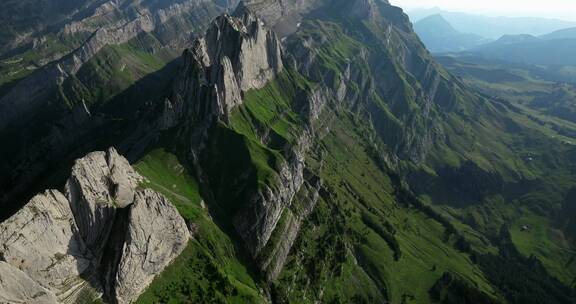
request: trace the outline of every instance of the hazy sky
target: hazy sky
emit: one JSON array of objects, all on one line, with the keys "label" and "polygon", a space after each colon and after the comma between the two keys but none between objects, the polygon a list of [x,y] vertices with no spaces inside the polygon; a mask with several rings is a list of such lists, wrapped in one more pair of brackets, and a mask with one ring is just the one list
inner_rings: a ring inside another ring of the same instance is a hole
[{"label": "hazy sky", "polygon": [[439,7],[445,10],[471,12],[473,13],[502,16],[527,16],[557,18],[576,21],[576,0],[388,0],[393,4],[401,7],[407,10],[418,8],[426,8]]}]

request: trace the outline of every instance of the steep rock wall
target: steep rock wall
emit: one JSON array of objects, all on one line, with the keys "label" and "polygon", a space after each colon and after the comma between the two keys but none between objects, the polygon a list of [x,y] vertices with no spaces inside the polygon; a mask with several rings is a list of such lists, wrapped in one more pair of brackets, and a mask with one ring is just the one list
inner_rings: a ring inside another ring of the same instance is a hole
[{"label": "steep rock wall", "polygon": [[[12,280],[0,280],[0,296],[15,302],[60,303],[75,303],[79,297],[91,294],[95,297],[102,295],[110,303],[131,303],[173,259],[181,253],[190,237],[185,221],[165,197],[151,190],[138,190],[138,184],[144,179],[134,171],[127,161],[114,150],[103,152],[94,152],[76,161],[66,188],[65,195],[56,190],[49,190],[34,197],[22,210],[0,225],[0,258],[0,277],[11,277],[24,285],[16,285]],[[116,248],[116,254],[110,255],[109,248]],[[113,230],[125,226],[125,230]],[[34,296],[29,293],[36,289]]]}]

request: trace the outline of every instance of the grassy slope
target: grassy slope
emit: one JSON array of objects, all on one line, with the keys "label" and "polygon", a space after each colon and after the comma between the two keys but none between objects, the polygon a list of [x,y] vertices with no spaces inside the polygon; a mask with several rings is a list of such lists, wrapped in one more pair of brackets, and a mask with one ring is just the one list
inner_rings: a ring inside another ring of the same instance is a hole
[{"label": "grassy slope", "polygon": [[[309,302],[321,297],[323,302],[339,301],[343,303],[354,301],[378,302],[387,299],[392,303],[399,303],[405,300],[409,303],[430,303],[428,292],[445,271],[457,273],[486,293],[495,295],[495,291],[486,280],[479,268],[472,263],[467,255],[456,250],[451,239],[445,239],[445,227],[414,208],[399,204],[389,177],[380,169],[368,153],[370,145],[364,138],[366,130],[348,113],[340,113],[336,119],[340,121],[331,125],[331,130],[323,139],[309,160],[311,166],[319,170],[328,194],[324,195],[311,219],[300,236],[278,284],[280,290],[294,303]],[[395,259],[395,253],[386,233],[390,233],[399,246],[400,257]],[[366,224],[366,216],[374,219],[372,224]],[[300,283],[307,287],[302,289]]]},{"label": "grassy slope", "polygon": [[253,277],[240,258],[242,254],[238,252],[235,241],[225,232],[214,223],[204,206],[200,196],[197,183],[174,154],[162,149],[156,149],[147,154],[136,166],[138,172],[145,176],[149,181],[142,186],[149,187],[162,193],[170,199],[185,219],[194,223],[199,228],[185,250],[162,274],[158,276],[144,294],[138,299],[138,303],[206,303],[210,302],[223,303],[264,303],[263,298]]},{"label": "grassy slope", "polygon": [[[545,217],[539,216],[529,211],[520,210],[517,218],[513,221],[511,229],[511,237],[518,250],[525,256],[536,256],[541,261],[548,271],[569,286],[574,280],[576,272],[576,262],[574,259],[576,252],[564,235],[561,230],[555,228],[553,222]],[[524,226],[528,226],[527,230],[523,229]]]},{"label": "grassy slope", "polygon": [[[420,171],[430,175],[431,179],[410,179],[411,186],[419,189],[423,199],[435,204],[434,209],[450,220],[471,245],[474,251],[484,252],[491,256],[498,253],[498,249],[487,244],[491,243],[485,236],[492,238],[498,235],[502,226],[513,224],[515,211],[526,207],[552,218],[560,207],[564,193],[573,186],[574,180],[570,157],[572,148],[566,144],[565,137],[549,126],[543,126],[525,113],[508,104],[492,101],[455,87],[454,92],[455,108],[445,113],[436,113],[447,140],[435,141],[427,163],[415,168],[406,163],[408,170]],[[346,50],[355,48],[359,36],[352,30],[345,33],[338,29],[338,24],[328,22],[314,21],[304,23],[299,34],[304,39],[323,42],[316,54],[321,62],[316,68],[323,67],[326,72],[323,76],[330,75],[330,69],[343,74],[342,65],[334,64],[335,54],[345,54],[342,58],[351,58],[352,67],[357,69],[358,57],[348,57]],[[418,86],[410,76],[397,71],[406,90],[403,94],[403,100],[388,108],[391,101],[383,98],[374,98],[382,101],[378,105],[386,115],[378,118],[388,120],[383,140],[394,138],[394,132],[406,132],[407,122],[401,111],[413,111],[416,106],[411,98],[415,95],[410,86]],[[461,176],[454,178],[460,183],[474,186],[470,188],[463,187],[459,189],[449,184],[439,184],[437,190],[425,187],[438,181],[448,180],[442,172],[445,168],[454,168],[458,171],[466,161],[471,161],[477,168],[476,172],[463,172]],[[561,250],[552,249],[546,256],[540,254],[548,271],[568,284],[574,274],[570,268],[561,273],[556,270],[561,263],[565,263],[565,254],[556,256]],[[501,185],[491,189],[489,185],[479,190],[474,187],[494,178],[502,178]],[[478,191],[478,197],[471,202],[463,199],[470,196],[467,191]],[[464,277],[472,277],[473,271],[464,271]],[[378,25],[367,25],[370,30],[378,29]],[[540,272],[540,278],[548,278],[547,274]],[[535,253],[523,250],[524,255]],[[404,101],[407,105],[404,109],[400,106]],[[510,301],[514,302],[513,297],[507,294]],[[481,271],[476,266],[476,274]],[[453,259],[457,256],[449,255]],[[488,293],[492,292],[483,288]]]},{"label": "grassy slope", "polygon": [[[313,215],[305,224],[280,277],[271,290],[275,300],[297,303],[313,302],[320,299],[324,302],[353,302],[431,303],[429,292],[446,273],[454,273],[472,287],[493,298],[502,300],[502,296],[488,281],[479,265],[475,264],[469,255],[457,249],[455,237],[447,234],[446,227],[419,209],[401,202],[397,194],[397,188],[373,157],[373,144],[366,141],[373,132],[351,113],[341,108],[326,111],[319,121],[318,129],[328,126],[329,131],[311,152],[307,161],[310,168],[324,180],[324,192]],[[260,293],[258,276],[249,271],[250,263],[243,259],[242,250],[237,251],[237,240],[233,233],[217,226],[198,203],[200,199],[195,181],[173,155],[161,150],[154,150],[137,165],[138,171],[150,179],[149,186],[166,194],[175,204],[184,216],[199,225],[199,232],[181,257],[160,276],[140,299],[142,303],[199,301],[242,302],[260,302],[263,298]],[[251,162],[263,172],[275,169],[266,161],[259,161],[262,149],[278,154],[258,140],[257,131],[265,124],[284,139],[276,142],[287,143],[298,127],[291,124],[290,106],[284,102],[290,98],[277,89],[285,84],[286,78],[281,78],[262,90],[250,92],[250,100],[233,115],[230,126],[241,137],[251,156]],[[457,230],[474,245],[492,254],[498,250],[487,248],[482,237],[467,225],[456,223]],[[271,182],[266,177],[261,182]],[[280,126],[292,125],[293,129]]]},{"label": "grassy slope", "polygon": [[[67,79],[60,88],[60,96],[64,103],[70,106],[84,99],[87,104],[103,104],[109,101],[144,77],[160,70],[170,61],[177,56],[177,52],[164,50],[159,41],[153,36],[149,34],[143,34],[127,43],[119,45],[115,45],[106,47],[84,65],[77,74]],[[149,51],[155,49],[159,51]]]},{"label": "grassy slope", "polygon": [[[198,232],[182,255],[160,275],[139,299],[138,303],[180,303],[184,302],[251,303],[263,303],[264,299],[261,289],[260,275],[251,271],[253,265],[242,248],[238,238],[229,224],[218,226],[205,208],[214,207],[217,219],[224,220],[240,206],[237,201],[232,205],[228,206],[219,201],[217,206],[205,206],[200,196],[197,182],[176,156],[161,148],[150,151],[136,166],[139,172],[149,180],[144,186],[154,189],[166,195],[175,205],[183,216],[198,226]],[[215,135],[219,152],[237,154],[231,158],[225,155],[217,161],[230,158],[233,162],[242,163],[241,170],[247,170],[244,165],[254,169],[260,186],[274,186],[277,182],[277,162],[283,162],[282,147],[292,141],[301,130],[302,119],[292,111],[291,104],[296,98],[297,92],[304,89],[307,84],[296,74],[288,70],[261,90],[247,92],[245,104],[234,111],[229,125],[219,123]],[[274,139],[267,145],[261,141],[257,131],[270,128]],[[218,168],[229,172],[217,172],[230,176],[232,167]],[[164,141],[164,145],[172,146],[171,141]],[[237,155],[245,153],[240,151],[245,151],[247,159]],[[223,196],[224,201],[229,196]]]},{"label": "grassy slope", "polygon": [[45,59],[50,58],[57,59],[80,46],[89,35],[88,32],[84,34],[77,34],[66,37],[57,37],[52,34],[47,35],[43,44],[38,47],[33,48],[29,48],[25,51],[0,60],[0,96],[7,91],[9,87],[27,76],[35,70],[48,63]]},{"label": "grassy slope", "polygon": [[[554,216],[550,217],[549,210],[560,210],[558,203],[562,201],[562,194],[576,183],[570,171],[569,161],[553,158],[572,149],[571,145],[575,140],[574,134],[575,126],[570,117],[570,113],[574,111],[574,98],[564,93],[556,93],[569,89],[569,84],[561,85],[541,78],[532,71],[532,67],[524,67],[493,62],[477,63],[443,58],[442,60],[450,70],[459,75],[469,84],[482,91],[506,100],[519,110],[510,116],[520,124],[531,127],[532,132],[548,139],[548,144],[525,146],[515,137],[511,137],[509,142],[514,144],[513,148],[521,153],[525,176],[539,179],[538,183],[532,185],[533,192],[518,198],[514,207],[500,207],[488,220],[510,225],[512,240],[520,252],[527,257],[534,256],[538,258],[550,273],[569,286],[576,276],[576,267],[572,260],[576,252],[573,244],[556,225]],[[572,102],[572,108],[567,110],[563,118],[553,108],[569,106]],[[469,216],[484,218],[477,211],[481,208],[474,207]],[[547,166],[555,169],[553,173],[548,173],[541,168]],[[524,225],[530,226],[530,230],[522,231]],[[520,207],[527,204],[528,208]],[[540,179],[541,175],[547,178]],[[502,204],[504,199],[500,198]]]},{"label": "grassy slope", "polygon": [[[430,289],[446,271],[458,274],[487,294],[497,295],[493,289],[467,255],[455,249],[453,239],[445,237],[446,229],[438,222],[410,206],[399,204],[389,177],[377,165],[371,156],[372,146],[365,139],[368,130],[346,110],[325,112],[318,125],[329,124],[331,130],[311,153],[308,165],[320,175],[329,194],[323,195],[315,212],[304,226],[285,268],[274,288],[274,297],[285,297],[295,303],[310,302],[321,297],[323,301],[396,301],[410,300],[414,303],[428,303]],[[174,155],[160,149],[152,151],[137,164],[138,171],[149,179],[147,186],[166,194],[185,217],[199,226],[199,232],[181,257],[161,275],[139,300],[144,303],[177,301],[232,301],[257,302],[261,300],[257,285],[257,276],[247,270],[241,252],[234,249],[236,243],[234,234],[220,228],[208,217],[206,210],[201,207],[197,184]],[[275,145],[289,143],[299,131],[300,120],[290,108],[297,92],[311,85],[290,71],[261,90],[249,92],[245,105],[239,108],[231,118],[230,127],[244,137],[243,144],[248,147],[253,165],[265,176],[274,170],[258,151],[268,151],[283,158]],[[265,147],[256,133],[264,126],[270,128],[280,138],[267,143],[273,147]],[[265,184],[273,181],[261,178]]]},{"label": "grassy slope", "polygon": [[[38,37],[33,45],[21,46],[13,50],[1,49],[6,52],[0,58],[0,96],[7,92],[13,85],[37,69],[72,52],[82,45],[94,33],[88,32],[82,32],[67,34],[58,27],[67,24],[62,21],[56,24],[52,24],[51,32],[29,32]],[[174,49],[167,51],[174,53],[169,57],[174,58],[180,54],[181,49],[175,49],[173,43],[181,40],[186,35],[200,30],[222,11],[222,8],[213,3],[199,4],[197,8],[190,12],[168,20],[149,34],[144,34],[140,36],[153,36],[164,46],[171,46],[161,51],[160,57],[164,56],[167,49]],[[87,26],[94,29],[115,24],[124,19],[128,20],[139,10],[148,10],[145,3],[132,3],[121,10],[111,14],[102,15],[82,20]],[[16,14],[14,22],[21,22],[22,27],[28,27],[35,22],[56,22],[52,19],[48,20],[35,19],[26,14]],[[40,6],[36,8],[32,7],[18,8],[18,11],[35,9],[39,11],[41,17],[46,17],[50,12],[44,11]],[[158,50],[156,43],[144,44],[143,50]],[[59,4],[50,7],[58,7],[57,12],[51,12],[57,15],[61,10],[64,4]],[[13,24],[9,26],[2,26],[1,30],[10,29]],[[102,88],[99,86],[92,86],[91,89]],[[16,4],[7,4],[10,9]],[[124,48],[126,44],[114,47]],[[4,38],[3,33],[0,31],[0,37]],[[78,15],[83,15],[81,10]],[[26,31],[33,30],[29,27]],[[47,23],[42,26],[51,24]],[[127,53],[119,51],[123,54]]]},{"label": "grassy slope", "polygon": [[[516,207],[507,207],[503,204],[508,198],[498,194],[484,198],[484,204],[458,208],[424,195],[422,199],[441,204],[432,207],[404,203],[399,187],[374,155],[374,133],[361,119],[347,110],[331,104],[318,123],[317,130],[329,130],[311,151],[307,161],[310,169],[324,181],[321,198],[312,216],[304,224],[283,271],[271,290],[272,297],[279,302],[305,303],[317,301],[339,303],[357,302],[431,303],[430,292],[448,272],[491,299],[515,301],[496,287],[497,283],[485,274],[489,266],[478,264],[469,252],[481,253],[490,261],[499,251],[482,234],[494,235],[504,224],[512,224],[512,239],[522,254],[530,255],[540,251],[539,257],[550,272],[567,281],[572,271],[570,267],[560,270],[558,262],[569,263],[569,256],[556,246],[538,246],[539,241],[549,245],[546,223],[528,213],[518,216]],[[154,151],[144,158],[138,166],[141,173],[150,179],[150,186],[164,193],[171,198],[184,216],[199,225],[199,232],[182,256],[158,278],[140,300],[144,302],[229,301],[252,302],[262,301],[258,276],[250,271],[251,263],[246,261],[234,233],[215,224],[198,202],[197,186],[192,177],[182,177],[184,169],[174,158],[161,151]],[[432,165],[447,164],[458,167],[464,159],[471,159],[486,170],[501,172],[507,180],[519,174],[529,177],[541,177],[545,165],[558,166],[560,160],[547,157],[542,147],[561,149],[547,141],[549,129],[543,128],[520,113],[500,108],[494,104],[487,104],[483,110],[490,112],[503,111],[509,120],[495,122],[484,119],[473,121],[459,115],[445,116],[448,135],[454,142],[436,148]],[[282,148],[292,144],[301,130],[301,119],[294,113],[298,92],[308,90],[311,84],[289,71],[264,89],[246,93],[246,103],[233,113],[229,125],[220,124],[218,133],[231,137],[221,137],[215,147],[223,155],[211,155],[222,161],[228,153],[245,153],[240,170],[253,169],[259,185],[274,185],[277,163],[283,161]],[[358,48],[357,42],[344,36],[319,51],[326,78],[336,81],[353,50]],[[537,208],[557,199],[551,190],[564,189],[564,184],[552,189],[544,187],[553,183],[561,184],[564,178],[560,173],[539,189],[540,197],[535,192],[514,200],[515,204]],[[543,140],[535,143],[528,131],[517,135],[509,129],[517,124],[527,126]],[[534,234],[519,234],[518,228],[524,221],[533,225]],[[534,163],[526,162],[526,150],[543,157]],[[315,24],[325,32],[334,30],[332,24]],[[270,131],[269,141],[261,141],[262,130]],[[398,109],[390,109],[382,102],[381,107],[392,116]],[[473,249],[462,249],[461,235]],[[431,175],[435,175],[434,169],[424,167]],[[361,84],[351,84],[352,91]],[[470,123],[472,127],[457,129]],[[405,92],[406,96],[412,96],[414,92]],[[513,143],[513,148],[502,143]],[[390,117],[397,124],[403,123]],[[409,107],[417,106],[408,102]]]}]

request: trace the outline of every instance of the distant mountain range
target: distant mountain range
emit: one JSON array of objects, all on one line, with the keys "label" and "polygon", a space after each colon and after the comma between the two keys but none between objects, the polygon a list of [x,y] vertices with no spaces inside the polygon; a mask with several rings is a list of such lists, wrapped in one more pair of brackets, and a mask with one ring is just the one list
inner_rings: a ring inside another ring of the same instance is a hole
[{"label": "distant mountain range", "polygon": [[[553,65],[557,66],[570,65],[576,65],[576,57],[573,52],[576,47],[576,27],[566,28],[539,35],[527,33],[517,34],[506,34],[493,41],[472,32],[461,32],[442,14],[434,14],[414,23],[414,30],[431,53],[457,53],[462,52],[467,55],[471,55],[517,63],[540,65]],[[487,27],[498,28],[493,26],[485,26]],[[548,23],[551,20],[545,19]]]},{"label": "distant mountain range", "polygon": [[414,28],[416,32],[430,51],[434,53],[440,53],[464,51],[489,42],[490,40],[475,34],[462,33],[456,30],[443,16],[439,14],[435,14],[427,17],[415,23]]},{"label": "distant mountain range", "polygon": [[571,27],[573,28],[569,28],[556,31],[549,34],[543,35],[539,37],[542,39],[550,40],[553,39],[576,39],[576,27]]},{"label": "distant mountain range", "polygon": [[469,52],[483,57],[502,60],[510,62],[543,65],[576,65],[576,57],[573,52],[576,48],[576,28],[570,28],[557,31],[537,37],[532,35],[506,35],[495,41],[469,50]]},{"label": "distant mountain range", "polygon": [[432,15],[440,14],[458,31],[464,33],[472,33],[484,37],[492,39],[497,39],[504,35],[509,35],[528,34],[538,36],[566,28],[576,27],[576,22],[553,19],[529,17],[490,17],[465,13],[445,11],[437,8],[431,9],[424,9],[409,11],[408,14],[412,22],[415,23],[423,19]]}]

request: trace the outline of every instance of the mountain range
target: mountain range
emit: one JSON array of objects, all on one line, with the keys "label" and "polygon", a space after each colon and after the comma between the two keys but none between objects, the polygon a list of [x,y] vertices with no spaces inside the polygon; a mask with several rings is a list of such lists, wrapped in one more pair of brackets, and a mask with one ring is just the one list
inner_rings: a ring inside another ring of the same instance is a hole
[{"label": "mountain range", "polygon": [[473,54],[485,57],[512,62],[539,65],[571,66],[576,65],[576,58],[571,51],[576,45],[576,34],[575,27],[557,31],[544,35],[538,37],[526,34],[522,35],[506,35],[493,42],[482,45],[472,48],[468,51]]},{"label": "mountain range", "polygon": [[430,9],[418,9],[407,12],[411,20],[415,23],[429,16],[440,14],[458,31],[464,33],[472,33],[488,39],[497,39],[505,35],[517,35],[526,34],[538,36],[550,33],[559,30],[574,27],[576,27],[576,22],[555,19],[532,17],[495,17],[476,14],[446,11],[439,8],[432,8]]},{"label": "mountain range", "polygon": [[490,42],[491,41],[478,35],[462,33],[453,28],[439,13],[425,18],[419,21],[414,24],[414,30],[423,42],[428,50],[434,53],[458,52],[467,50]]},{"label": "mountain range", "polygon": [[[261,0],[229,1],[191,0],[84,0],[75,2],[28,0],[2,2],[0,57],[0,173],[0,303],[551,303],[576,302],[576,207],[576,124],[547,106],[552,95],[540,95],[539,104],[516,99],[505,89],[515,82],[547,88],[557,85],[556,81],[525,79],[501,67],[458,61],[453,58],[434,59],[416,33],[406,13],[384,0]],[[573,110],[572,88],[565,87],[563,102],[554,103]]]},{"label": "mountain range", "polygon": [[414,29],[428,50],[434,53],[456,53],[461,52],[465,55],[481,56],[487,58],[525,64],[541,65],[570,66],[576,65],[576,56],[573,56],[572,51],[576,45],[576,28],[566,28],[539,36],[527,34],[505,35],[493,41],[474,34],[458,32],[441,14],[435,14],[414,23]]}]

